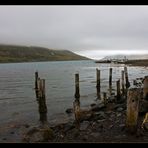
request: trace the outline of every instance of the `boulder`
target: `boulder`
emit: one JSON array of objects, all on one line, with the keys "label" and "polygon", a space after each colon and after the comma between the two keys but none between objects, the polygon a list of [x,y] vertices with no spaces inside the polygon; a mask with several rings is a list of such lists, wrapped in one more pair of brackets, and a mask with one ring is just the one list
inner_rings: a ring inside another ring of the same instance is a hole
[{"label": "boulder", "polygon": [[73,113],[73,109],[72,108],[68,108],[67,110],[66,108],[66,113],[68,114]]},{"label": "boulder", "polygon": [[82,131],[87,129],[90,123],[88,122],[90,121],[83,121],[80,125],[80,130]]}]

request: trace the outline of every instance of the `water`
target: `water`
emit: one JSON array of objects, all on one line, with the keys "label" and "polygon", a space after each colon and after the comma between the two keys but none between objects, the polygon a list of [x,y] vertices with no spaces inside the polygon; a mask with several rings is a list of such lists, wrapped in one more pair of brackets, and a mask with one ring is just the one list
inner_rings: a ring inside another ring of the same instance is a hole
[{"label": "water", "polygon": [[[46,96],[48,112],[48,117],[49,121],[56,121],[61,118],[68,117],[65,113],[66,108],[71,108],[73,104],[75,87],[74,86],[74,77],[76,72],[79,72],[80,80],[80,91],[82,107],[93,103],[96,98],[96,68],[99,68],[101,71],[101,92],[107,92],[108,86],[109,71],[109,67],[113,67],[113,86],[115,89],[115,83],[117,79],[121,78],[121,71],[124,65],[119,65],[103,64],[95,63],[92,61],[64,61],[62,62],[42,62],[22,63],[0,64],[0,120],[2,124],[9,122],[17,121],[28,122],[37,122],[39,118],[38,109],[38,105],[35,97],[34,84],[34,74],[36,70],[39,72],[39,77],[46,79]],[[144,67],[128,67],[129,79],[132,84],[132,80],[138,77],[143,77],[148,74],[148,68]]]}]

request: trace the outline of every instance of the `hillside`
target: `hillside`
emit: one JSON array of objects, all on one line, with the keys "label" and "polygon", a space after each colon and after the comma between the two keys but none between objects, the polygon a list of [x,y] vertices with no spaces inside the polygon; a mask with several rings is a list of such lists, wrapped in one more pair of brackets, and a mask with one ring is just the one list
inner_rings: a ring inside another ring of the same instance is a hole
[{"label": "hillside", "polygon": [[59,61],[76,60],[88,60],[88,58],[78,55],[70,51],[66,50],[54,50],[46,48],[41,47],[37,47],[31,46],[30,47],[24,46],[4,45],[0,45],[0,63],[17,62],[28,62],[45,61]]}]

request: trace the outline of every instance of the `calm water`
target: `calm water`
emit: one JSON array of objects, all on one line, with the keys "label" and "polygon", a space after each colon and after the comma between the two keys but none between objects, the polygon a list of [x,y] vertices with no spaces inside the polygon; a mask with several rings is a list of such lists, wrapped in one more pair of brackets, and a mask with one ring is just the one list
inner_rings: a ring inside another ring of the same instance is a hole
[{"label": "calm water", "polygon": [[[96,85],[95,81],[96,77],[96,68],[99,68],[101,71],[101,91],[106,92],[108,88],[109,68],[113,66],[113,86],[117,79],[121,78],[121,70],[123,70],[123,65],[101,64],[95,63],[92,61],[65,61],[63,62],[44,62],[24,63],[0,64],[0,120],[2,124],[13,121],[37,122],[39,118],[38,111],[38,105],[36,101],[34,89],[34,74],[37,69],[39,73],[40,78],[45,78],[46,82],[46,95],[48,111],[48,117],[49,121],[53,121],[55,122],[61,117],[69,117],[65,113],[66,109],[71,107],[74,99],[74,74],[79,71],[80,79],[80,92],[82,105],[84,106],[88,105],[93,102],[96,98]],[[142,67],[128,67],[129,78],[131,82],[135,78],[139,77],[143,77],[148,74],[148,68]]]}]

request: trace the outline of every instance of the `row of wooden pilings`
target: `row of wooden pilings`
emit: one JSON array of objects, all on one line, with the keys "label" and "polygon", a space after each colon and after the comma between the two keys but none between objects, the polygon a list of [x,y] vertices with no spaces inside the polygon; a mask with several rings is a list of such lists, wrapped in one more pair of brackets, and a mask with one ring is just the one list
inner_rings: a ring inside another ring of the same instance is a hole
[{"label": "row of wooden pilings", "polygon": [[[127,100],[127,113],[126,124],[127,128],[131,131],[136,131],[138,116],[139,101],[141,98],[141,93],[139,93],[139,88],[128,89],[130,85],[128,78],[128,74],[127,67],[124,67],[124,70],[121,71],[121,84],[122,88],[121,90],[120,87],[120,79],[116,81],[117,93],[116,97],[117,99],[116,101],[120,100],[121,96],[125,96],[125,97]],[[40,119],[41,123],[47,123],[47,108],[46,104],[45,85],[45,79],[40,79],[38,76],[38,72],[35,72],[35,90],[36,96],[38,103],[39,107],[39,111]],[[73,103],[74,115],[75,115],[76,127],[79,128],[80,124],[81,113],[80,102],[80,98],[79,79],[79,75],[77,72],[75,75],[75,93],[74,95],[75,99]],[[100,82],[101,84],[100,74],[100,70],[98,69],[96,69],[96,82],[97,98],[98,100],[101,99]],[[112,93],[112,68],[110,68],[109,71],[109,95],[113,94]],[[108,102],[107,97],[107,93],[105,92],[103,92],[103,97],[104,103],[106,106]],[[121,92],[122,89],[122,93]]]}]

